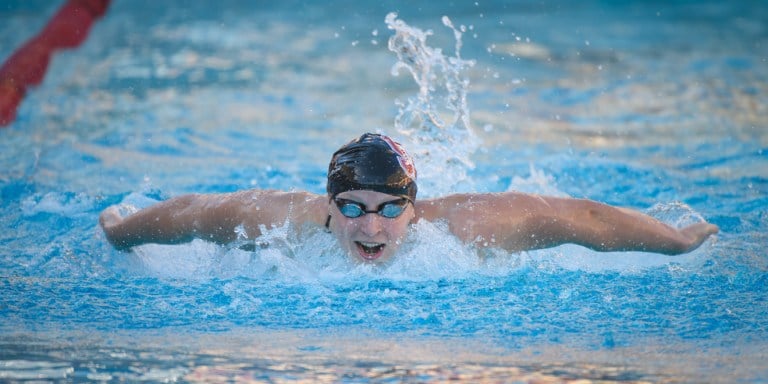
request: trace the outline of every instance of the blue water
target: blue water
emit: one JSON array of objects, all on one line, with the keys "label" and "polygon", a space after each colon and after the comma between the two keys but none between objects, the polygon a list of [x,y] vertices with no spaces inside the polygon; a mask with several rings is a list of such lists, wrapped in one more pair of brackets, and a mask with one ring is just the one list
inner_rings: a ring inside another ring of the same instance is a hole
[{"label": "blue water", "polygon": [[[0,380],[211,381],[221,379],[376,382],[568,380],[707,382],[765,382],[768,341],[768,98],[768,10],[758,2],[640,2],[585,1],[412,3],[335,1],[330,5],[287,1],[271,4],[226,1],[182,3],[116,0],[82,47],[57,55],[43,84],[28,94],[15,122],[0,133]],[[418,153],[423,143],[409,140],[395,120],[419,90],[409,73],[391,74],[398,57],[386,47],[392,33],[383,20],[391,11],[413,28],[433,31],[426,43],[455,58],[455,35],[440,19],[447,15],[462,35],[460,57],[466,61],[467,103],[476,146],[466,140],[430,142],[430,156],[421,155],[422,196],[434,196],[457,191],[522,191],[588,198],[640,210],[676,226],[705,219],[721,227],[721,233],[692,253],[676,257],[639,253],[599,253],[571,245],[536,252],[478,254],[441,233],[439,226],[422,223],[399,259],[383,269],[349,263],[323,234],[298,244],[278,229],[268,235],[273,246],[253,253],[199,242],[176,246],[145,246],[129,254],[112,250],[97,225],[98,212],[115,203],[142,206],[184,193],[226,192],[248,188],[300,189],[323,194],[328,157],[339,146],[364,131],[384,130]],[[40,28],[59,5],[46,1],[7,1],[0,6],[0,58],[4,58]],[[443,148],[466,155],[467,162],[446,161],[438,156]]]}]

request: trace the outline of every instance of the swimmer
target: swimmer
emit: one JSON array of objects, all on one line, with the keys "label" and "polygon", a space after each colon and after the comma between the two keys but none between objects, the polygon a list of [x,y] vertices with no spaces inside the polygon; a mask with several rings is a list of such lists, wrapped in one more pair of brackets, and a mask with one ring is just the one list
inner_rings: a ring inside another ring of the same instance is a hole
[{"label": "swimmer", "polygon": [[676,229],[638,211],[610,206],[592,200],[543,196],[514,192],[492,193],[464,193],[429,199],[417,200],[416,170],[411,157],[400,145],[385,135],[367,133],[345,145],[333,154],[327,174],[327,195],[266,190],[250,190],[218,194],[190,194],[169,199],[122,218],[118,206],[107,207],[100,216],[100,224],[109,242],[117,249],[124,250],[147,243],[178,244],[197,238],[222,244],[238,240],[239,229],[244,229],[248,239],[257,239],[264,229],[290,223],[299,236],[311,230],[324,229],[330,231],[349,255],[359,261],[379,263],[389,260],[396,254],[411,225],[421,220],[446,222],[450,232],[464,242],[479,247],[494,247],[513,252],[554,247],[566,243],[573,243],[599,251],[639,251],[675,255],[692,251],[719,230],[717,226],[704,222],[696,223],[681,229]]}]

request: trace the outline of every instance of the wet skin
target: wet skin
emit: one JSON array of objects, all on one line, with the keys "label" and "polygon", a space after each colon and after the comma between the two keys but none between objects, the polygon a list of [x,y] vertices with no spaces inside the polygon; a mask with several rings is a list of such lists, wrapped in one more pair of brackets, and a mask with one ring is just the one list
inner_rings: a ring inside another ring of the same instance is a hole
[{"label": "wet skin", "polygon": [[[329,227],[343,249],[354,258],[361,261],[381,263],[390,259],[398,250],[407,233],[409,225],[415,217],[413,204],[407,204],[402,214],[394,218],[387,218],[375,213],[368,213],[356,218],[349,218],[343,215],[334,202],[329,201],[329,212],[331,219]],[[363,204],[367,210],[372,210],[384,203],[401,200],[401,197],[373,191],[345,191],[336,197],[349,200]]]}]

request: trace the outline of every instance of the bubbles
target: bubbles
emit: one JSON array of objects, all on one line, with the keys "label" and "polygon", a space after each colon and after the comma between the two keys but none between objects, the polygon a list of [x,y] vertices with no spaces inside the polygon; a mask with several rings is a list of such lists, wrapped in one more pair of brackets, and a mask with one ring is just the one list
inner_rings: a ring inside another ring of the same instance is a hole
[{"label": "bubbles", "polygon": [[0,376],[6,379],[23,381],[30,380],[38,381],[49,380],[53,381],[58,380],[65,379],[74,373],[74,367],[69,363],[41,361],[19,360],[3,360],[2,365],[2,371],[0,371]]},{"label": "bubbles", "polygon": [[560,196],[564,197],[569,196],[564,192],[560,191],[556,186],[555,180],[553,176],[538,169],[533,164],[529,164],[530,175],[527,177],[514,176],[507,191],[515,191],[527,193],[540,194],[552,196]]},{"label": "bubbles", "polygon": [[440,222],[434,223],[422,220],[412,227],[400,253],[390,264],[383,268],[380,272],[384,277],[396,280],[412,280],[459,279],[478,272],[482,266],[474,248],[463,243],[454,236],[450,234],[446,223]]},{"label": "bubbles", "polygon": [[24,216],[33,216],[41,213],[58,215],[66,217],[70,217],[81,216],[92,210],[94,206],[94,202],[92,198],[86,194],[81,193],[63,192],[49,192],[43,195],[35,195],[25,198],[21,204],[21,209]]},{"label": "bubbles", "polygon": [[646,213],[651,216],[674,227],[679,228],[696,223],[706,221],[701,215],[686,204],[681,202],[672,202],[670,203],[659,203],[650,208]]},{"label": "bubbles", "polygon": [[479,143],[472,130],[470,122],[470,114],[466,99],[469,81],[464,71],[474,65],[474,61],[461,59],[462,31],[454,27],[448,16],[442,18],[443,24],[453,31],[456,42],[454,56],[450,57],[443,54],[441,49],[428,46],[426,40],[432,33],[408,25],[391,12],[385,19],[388,28],[396,32],[388,41],[389,50],[397,55],[398,60],[391,69],[394,77],[403,71],[409,73],[419,88],[418,94],[403,101],[397,100],[398,112],[394,124],[396,130],[410,140],[408,147],[416,159],[419,175],[420,191],[427,196],[434,196],[456,191],[463,188],[471,189],[471,181],[467,176],[467,171],[475,166],[470,157],[477,150]]},{"label": "bubbles", "polygon": [[202,280],[211,278],[214,274],[217,257],[218,245],[200,240],[195,240],[190,243],[179,245],[170,245],[150,244],[134,247],[131,253],[115,260],[117,268],[131,273],[169,279]]},{"label": "bubbles", "polygon": [[116,262],[116,267],[131,274],[175,280],[184,280],[201,282],[222,279],[247,278],[282,284],[319,287],[332,289],[379,280],[410,282],[465,279],[475,276],[497,276],[510,273],[526,266],[526,256],[486,249],[481,256],[474,246],[465,244],[449,232],[447,224],[443,222],[429,222],[423,220],[412,226],[397,256],[383,265],[359,262],[342,251],[333,234],[320,230],[313,230],[298,236],[290,224],[262,230],[263,235],[253,240],[242,240],[223,246],[197,239],[187,244],[169,245],[148,244],[134,248],[132,253],[121,256]]}]

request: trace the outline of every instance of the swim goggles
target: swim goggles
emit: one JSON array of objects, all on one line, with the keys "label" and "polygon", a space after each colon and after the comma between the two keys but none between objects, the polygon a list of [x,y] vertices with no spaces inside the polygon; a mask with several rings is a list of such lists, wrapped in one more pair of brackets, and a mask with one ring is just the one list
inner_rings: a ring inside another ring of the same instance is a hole
[{"label": "swim goggles", "polygon": [[367,210],[365,205],[355,201],[341,198],[334,198],[333,200],[342,214],[348,218],[357,218],[369,213],[376,213],[381,216],[387,218],[396,218],[402,214],[410,200],[406,198],[402,198],[397,200],[385,202],[381,204],[374,210]]}]

